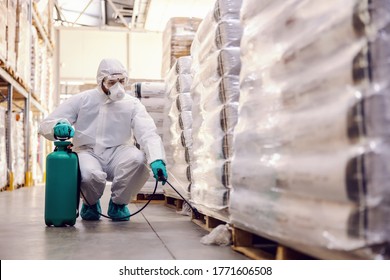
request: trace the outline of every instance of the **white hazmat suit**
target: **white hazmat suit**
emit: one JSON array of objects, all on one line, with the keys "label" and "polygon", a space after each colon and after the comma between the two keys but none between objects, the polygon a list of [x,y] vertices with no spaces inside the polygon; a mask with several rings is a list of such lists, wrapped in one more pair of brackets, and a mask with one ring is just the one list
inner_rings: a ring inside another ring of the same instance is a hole
[{"label": "white hazmat suit", "polygon": [[[48,139],[54,141],[53,127],[60,121],[64,121],[74,126],[73,150],[78,153],[81,175],[81,189],[87,200],[91,205],[97,203],[103,193],[107,179],[112,182],[111,193],[111,200],[117,204],[128,204],[132,196],[137,194],[149,177],[149,170],[146,165],[158,159],[165,161],[165,153],[161,139],[157,133],[155,123],[138,99],[127,94],[123,99],[114,101],[108,98],[101,87],[103,79],[109,75],[121,73],[127,77],[127,71],[119,61],[112,59],[103,59],[99,66],[97,74],[97,88],[79,93],[65,101],[40,124],[39,133]],[[144,152],[141,151],[134,146],[133,134]]]}]

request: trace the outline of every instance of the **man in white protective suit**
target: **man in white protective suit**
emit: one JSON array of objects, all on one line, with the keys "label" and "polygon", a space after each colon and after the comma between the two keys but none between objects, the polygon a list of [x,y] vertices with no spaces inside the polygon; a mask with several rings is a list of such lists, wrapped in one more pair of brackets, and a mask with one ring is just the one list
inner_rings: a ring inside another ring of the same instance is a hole
[{"label": "man in white protective suit", "polygon": [[[149,177],[149,170],[146,163],[150,165],[155,178],[158,179],[158,169],[162,170],[167,179],[167,172],[165,166],[165,154],[162,141],[156,131],[155,123],[138,99],[125,93],[124,87],[128,79],[127,71],[119,61],[114,59],[103,59],[98,67],[97,76],[97,88],[78,93],[61,104],[46,118],[40,123],[39,134],[52,141],[61,138],[73,138],[73,149],[78,155],[81,174],[81,189],[83,196],[83,203],[80,214],[83,220],[99,220],[101,211],[100,200],[105,188],[106,180],[112,182],[110,200],[107,213],[113,220],[120,221],[129,220],[130,213],[127,206],[132,196],[137,194]],[[143,152],[133,145],[133,135],[142,148]]]}]

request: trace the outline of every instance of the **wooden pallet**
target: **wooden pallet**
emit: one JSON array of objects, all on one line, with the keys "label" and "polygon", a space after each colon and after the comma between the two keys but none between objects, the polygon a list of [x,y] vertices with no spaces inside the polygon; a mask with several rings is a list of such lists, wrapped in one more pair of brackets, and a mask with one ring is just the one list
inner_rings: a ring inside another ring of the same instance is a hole
[{"label": "wooden pallet", "polygon": [[152,194],[148,194],[138,193],[136,199],[133,200],[132,203],[141,203],[148,202],[150,198],[151,200],[150,204],[151,203],[157,204],[160,203],[164,203],[164,195],[162,194],[154,194],[152,198]]},{"label": "wooden pallet", "polygon": [[243,254],[252,259],[257,260],[310,260],[314,258],[304,254],[281,244],[259,236],[253,233],[240,229],[234,226],[232,229],[233,242],[232,249]]},{"label": "wooden pallet", "polygon": [[199,213],[199,217],[195,217],[194,213],[192,213],[192,222],[193,222],[204,229],[210,232],[219,225],[224,224],[226,224],[227,223],[223,221],[213,217]]},{"label": "wooden pallet", "polygon": [[181,199],[176,198],[167,196],[165,196],[165,206],[175,209],[177,211],[181,211],[183,206],[183,200]]},{"label": "wooden pallet", "polygon": [[0,58],[0,67],[3,69],[17,82],[27,91],[29,91],[30,88],[24,79],[21,78],[14,69],[7,64],[4,60]]}]

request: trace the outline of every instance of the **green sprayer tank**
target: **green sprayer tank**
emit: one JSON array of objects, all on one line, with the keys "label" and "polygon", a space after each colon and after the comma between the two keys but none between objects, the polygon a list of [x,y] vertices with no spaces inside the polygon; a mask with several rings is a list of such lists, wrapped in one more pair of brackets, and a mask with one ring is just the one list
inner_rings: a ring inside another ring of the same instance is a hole
[{"label": "green sprayer tank", "polygon": [[67,141],[57,141],[53,143],[56,147],[54,151],[47,156],[46,161],[46,176],[45,199],[45,222],[47,226],[64,226],[68,225],[73,226],[76,222],[79,200],[78,175],[78,157],[70,148],[71,142]]}]

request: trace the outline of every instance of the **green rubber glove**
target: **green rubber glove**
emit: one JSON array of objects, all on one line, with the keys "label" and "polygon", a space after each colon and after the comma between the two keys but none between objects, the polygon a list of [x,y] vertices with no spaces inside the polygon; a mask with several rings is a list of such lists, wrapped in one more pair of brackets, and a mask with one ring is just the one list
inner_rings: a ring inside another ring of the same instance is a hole
[{"label": "green rubber glove", "polygon": [[165,185],[166,182],[158,177],[158,169],[161,169],[166,181],[168,178],[167,171],[165,165],[165,163],[161,160],[156,160],[150,164],[150,166],[154,175],[154,177],[155,179],[163,182],[162,184]]},{"label": "green rubber glove", "polygon": [[54,136],[56,139],[59,138],[72,138],[74,135],[74,130],[72,126],[68,123],[64,121],[60,121],[55,125],[53,129],[54,131]]}]

